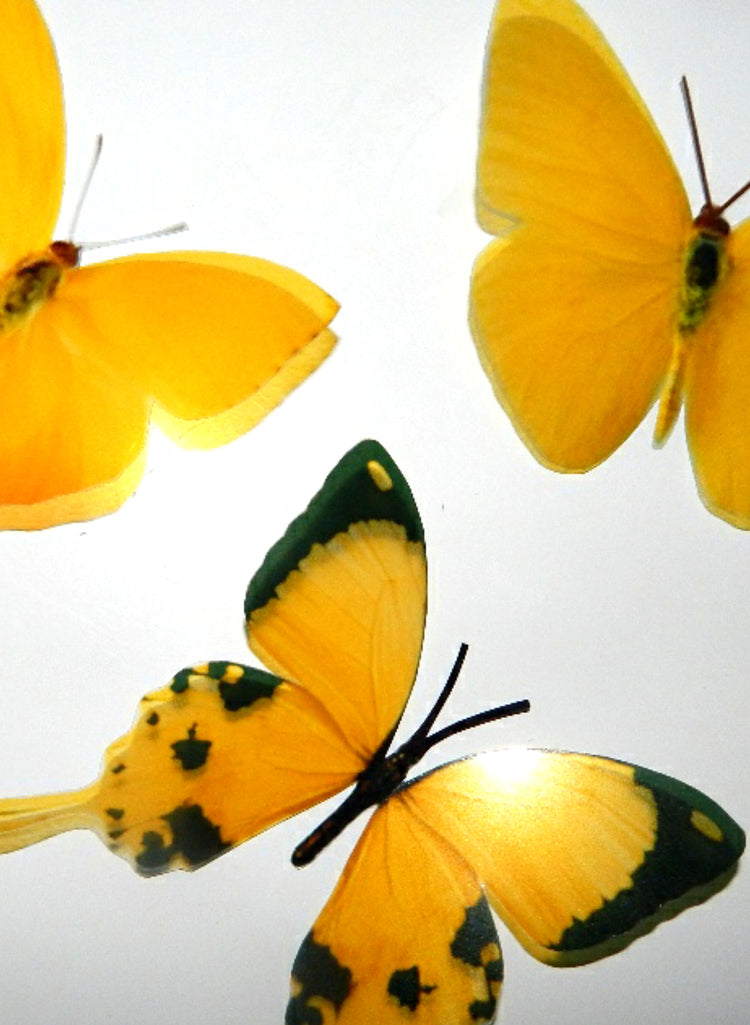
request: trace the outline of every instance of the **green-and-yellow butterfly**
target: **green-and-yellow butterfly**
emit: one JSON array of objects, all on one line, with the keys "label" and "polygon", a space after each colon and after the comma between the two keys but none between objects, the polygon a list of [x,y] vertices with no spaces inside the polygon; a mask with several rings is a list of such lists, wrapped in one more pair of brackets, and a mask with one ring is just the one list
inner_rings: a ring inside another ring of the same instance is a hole
[{"label": "green-and-yellow butterfly", "polygon": [[132,731],[109,747],[100,781],[75,793],[0,802],[0,850],[9,851],[70,828],[89,827],[144,874],[198,866],[287,817],[355,783],[342,807],[294,851],[294,863],[304,864],[361,810],[378,804],[333,894],[296,954],[286,1021],[292,1025],[447,1025],[471,1025],[493,1021],[502,978],[502,958],[490,905],[535,958],[557,965],[580,964],[619,950],[645,921],[664,917],[722,885],[744,848],[744,833],[716,803],[685,784],[646,769],[606,758],[546,750],[508,749],[460,759],[404,784],[404,776],[430,745],[462,728],[529,708],[525,701],[489,711],[429,734],[458,676],[459,660],[432,712],[417,733],[392,755],[387,753],[418,669],[426,607],[426,563],[422,523],[408,484],[383,447],[366,440],[345,455],[308,507],[270,551],[246,592],[248,643],[273,674],[228,662],[211,662],[180,671],[166,688],[144,697]]}]

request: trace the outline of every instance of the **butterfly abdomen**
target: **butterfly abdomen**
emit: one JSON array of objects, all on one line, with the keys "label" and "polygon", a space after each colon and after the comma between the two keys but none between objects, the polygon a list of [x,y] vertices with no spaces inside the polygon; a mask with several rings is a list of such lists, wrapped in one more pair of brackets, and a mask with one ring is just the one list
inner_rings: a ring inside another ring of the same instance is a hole
[{"label": "butterfly abdomen", "polygon": [[78,248],[70,242],[53,243],[45,252],[32,254],[21,261],[6,275],[0,284],[0,331],[7,331],[21,322],[54,293],[66,269],[76,265],[78,258]]}]

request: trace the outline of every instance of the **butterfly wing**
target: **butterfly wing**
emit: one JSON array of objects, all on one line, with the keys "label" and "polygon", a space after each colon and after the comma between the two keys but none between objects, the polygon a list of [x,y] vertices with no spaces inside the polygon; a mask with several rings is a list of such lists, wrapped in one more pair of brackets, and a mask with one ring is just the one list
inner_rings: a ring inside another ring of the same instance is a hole
[{"label": "butterfly wing", "polygon": [[168,686],[143,698],[132,731],[109,747],[100,781],[83,790],[68,794],[0,801],[0,851],[10,851],[71,828],[92,828],[143,874],[198,866],[279,821],[351,784],[397,723],[416,674],[425,614],[425,560],[421,521],[408,485],[388,454],[375,442],[362,442],[341,460],[303,515],[296,519],[271,551],[248,587],[247,608],[250,645],[280,672],[274,675],[233,663],[211,662],[179,672]]},{"label": "butterfly wing", "polygon": [[373,814],[333,893],[295,957],[286,1023],[334,1021],[339,1025],[397,1025],[405,1020],[470,1025],[492,1021],[504,971],[496,929],[476,873],[445,838],[419,817],[396,794]]},{"label": "butterfly wing", "polygon": [[483,882],[491,904],[530,953],[541,960],[561,966],[584,963],[614,952],[642,933],[646,927],[707,895],[701,888],[715,888],[744,851],[743,831],[714,801],[688,785],[641,767],[605,758],[561,752],[508,749],[454,762],[426,775],[404,790],[402,799],[459,851]]},{"label": "butterfly wing", "polygon": [[453,762],[404,785],[372,816],[332,896],[301,947],[294,964],[287,1022],[334,1020],[340,1025],[396,1025],[408,1010],[415,1013],[411,1020],[469,1025],[493,1020],[503,972],[498,940],[484,893],[514,934],[536,958],[557,965],[579,964],[614,952],[657,914],[676,913],[675,901],[696,899],[696,888],[717,884],[743,852],[744,834],[728,815],[705,795],[664,775],[605,758],[548,751],[506,750]]},{"label": "butterfly wing", "polygon": [[29,529],[101,515],[116,509],[135,488],[142,472],[149,415],[183,446],[209,448],[234,439],[254,425],[321,363],[336,341],[328,326],[338,304],[303,276],[267,261],[227,254],[186,252],[117,260],[67,272],[54,294],[24,324],[5,339],[0,364],[3,403],[0,425],[0,527]]},{"label": "butterfly wing", "polygon": [[248,588],[245,607],[250,648],[273,672],[304,684],[337,720],[352,747],[366,764],[396,728],[414,681],[420,655],[426,610],[426,567],[423,530],[415,502],[403,475],[383,447],[374,441],[364,441],[351,450],[328,477],[323,489],[272,550]]},{"label": "butterfly wing", "polygon": [[731,270],[720,286],[721,292],[692,339],[687,365],[685,390],[686,428],[693,466],[701,498],[712,512],[739,527],[750,529],[750,351],[747,340],[750,317],[750,222],[745,221],[728,236],[727,253]]},{"label": "butterfly wing", "polygon": [[477,179],[477,210],[480,223],[487,231],[511,234],[492,243],[477,259],[472,275],[470,320],[479,355],[499,399],[523,440],[543,464],[561,471],[586,471],[610,455],[639,423],[655,399],[668,368],[678,309],[683,249],[692,225],[685,192],[664,143],[627,75],[595,26],[572,0],[501,0],[495,12],[486,58]]},{"label": "butterfly wing", "polygon": [[2,142],[2,159],[0,163],[0,269],[4,272],[30,251],[47,248],[57,219],[63,184],[64,160],[64,122],[62,88],[53,45],[45,24],[33,0],[1,0],[0,5],[0,138]]}]

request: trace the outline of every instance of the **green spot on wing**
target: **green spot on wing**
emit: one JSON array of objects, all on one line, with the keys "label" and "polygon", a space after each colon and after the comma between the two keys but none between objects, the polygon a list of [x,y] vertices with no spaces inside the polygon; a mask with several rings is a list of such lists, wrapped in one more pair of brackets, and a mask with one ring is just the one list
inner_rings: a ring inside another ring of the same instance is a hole
[{"label": "green spot on wing", "polygon": [[331,1004],[338,1013],[351,990],[351,971],[339,963],[328,946],[316,943],[311,931],[302,943],[294,961],[292,972],[297,991],[290,999],[286,1010],[285,1025],[324,1025],[321,1010],[309,1002],[317,997]]},{"label": "green spot on wing", "polygon": [[194,669],[190,668],[186,668],[179,671],[173,678],[170,685],[172,691],[177,694],[184,693],[189,687],[189,679],[191,675],[195,675]]},{"label": "green spot on wing", "polygon": [[282,682],[279,677],[255,668],[242,666],[242,675],[230,681],[222,679],[230,665],[234,668],[238,668],[235,663],[217,663],[211,662],[209,666],[210,675],[219,680],[218,687],[219,694],[227,711],[234,712],[249,707],[257,701],[264,698],[270,698],[278,685]]},{"label": "green spot on wing", "polygon": [[429,993],[436,989],[436,985],[421,985],[419,967],[415,965],[407,969],[397,969],[390,976],[387,987],[388,995],[395,998],[401,1007],[405,1007],[412,1012],[416,1011],[421,1001],[422,993]]},{"label": "green spot on wing", "polygon": [[160,832],[148,831],[142,835],[142,849],[136,857],[136,865],[143,874],[154,874],[167,870],[173,858],[181,856],[191,868],[199,867],[216,857],[233,845],[221,839],[220,829],[204,816],[201,805],[180,805],[161,817],[171,829],[172,841],[168,845]]},{"label": "green spot on wing", "polygon": [[206,762],[212,741],[196,739],[197,723],[188,729],[188,735],[186,739],[182,739],[171,744],[174,753],[174,757],[180,761],[183,769],[192,770],[202,767]]},{"label": "green spot on wing", "polygon": [[[657,811],[657,833],[654,847],[645,853],[644,860],[631,877],[632,884],[582,921],[575,920],[551,949],[563,952],[585,951],[589,948],[597,948],[632,931],[640,924],[658,914],[665,906],[718,879],[736,862],[744,850],[745,840],[744,832],[715,802],[690,786],[665,775],[634,765],[634,783],[648,789],[653,796]],[[719,828],[719,839],[712,839],[694,825],[691,816],[697,810]],[[603,956],[611,950],[606,949],[593,956]]]},{"label": "green spot on wing", "polygon": [[[273,596],[277,588],[307,555],[314,543],[324,544],[337,534],[347,530],[352,523],[373,520],[385,520],[404,526],[408,540],[423,541],[423,528],[415,502],[407,482],[390,456],[377,441],[362,441],[346,454],[328,476],[321,489],[311,501],[306,511],[292,521],[284,535],[269,551],[262,565],[249,584],[245,602],[246,619],[256,609],[263,607]],[[385,469],[393,484],[390,489],[382,490],[374,482],[367,465],[373,459]]]},{"label": "green spot on wing", "polygon": [[450,946],[452,956],[466,964],[483,971],[487,989],[486,999],[473,1001],[468,1008],[470,1017],[476,1022],[489,1022],[494,1020],[498,991],[503,979],[503,965],[497,933],[486,898],[482,895],[476,904],[466,909],[464,921],[457,931]]}]

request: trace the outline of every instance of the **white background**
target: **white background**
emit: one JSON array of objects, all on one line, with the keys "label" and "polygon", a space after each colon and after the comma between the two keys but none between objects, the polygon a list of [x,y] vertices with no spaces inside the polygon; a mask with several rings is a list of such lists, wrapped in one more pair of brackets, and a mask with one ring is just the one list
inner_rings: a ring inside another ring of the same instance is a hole
[{"label": "white background", "polygon": [[[343,452],[367,435],[386,445],[410,481],[425,523],[430,563],[430,609],[424,656],[405,728],[417,725],[445,677],[461,640],[471,651],[449,718],[524,696],[532,701],[532,714],[447,743],[429,764],[471,749],[518,743],[591,751],[631,760],[676,776],[706,791],[747,827],[750,822],[746,761],[750,683],[750,537],[709,515],[696,496],[681,425],[663,452],[650,448],[653,417],[603,466],[586,476],[561,477],[539,467],[512,431],[481,370],[465,323],[470,264],[487,240],[474,223],[473,194],[480,78],[491,0],[381,0],[377,3],[246,0],[41,0],[59,55],[68,104],[68,182],[58,234],[65,236],[96,132],[104,132],[105,152],[78,231],[79,240],[118,237],[186,219],[191,234],[151,246],[223,249],[272,258],[306,274],[340,300],[339,346],[327,363],[257,429],[231,446],[209,454],[185,453],[153,435],[147,473],[137,495],[112,517],[35,534],[0,534],[0,794],[11,796],[76,787],[95,778],[104,746],[128,729],[140,694],[162,686],[181,666],[210,657],[251,661],[243,640],[242,604],[246,583],[291,518],[301,511]],[[270,1025],[282,1021],[291,960],[342,867],[359,825],[303,872],[288,863],[291,848],[322,816],[315,810],[256,839],[199,872],[142,880],[87,832],[68,834],[0,860],[0,1018],[9,1025]],[[503,931],[507,979],[500,1018],[506,1025],[746,1022],[749,872],[741,872],[729,889],[657,930],[612,959],[566,972],[537,964]],[[750,30],[744,2],[591,0],[587,7],[619,53],[663,130],[696,208],[700,200],[677,83],[683,71],[690,78],[715,195],[720,200],[750,176],[747,58]]]}]

